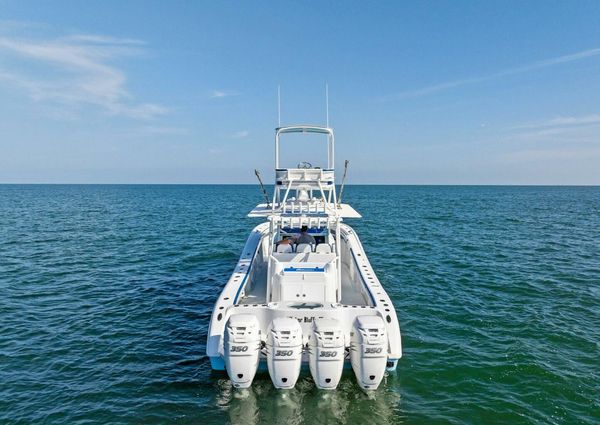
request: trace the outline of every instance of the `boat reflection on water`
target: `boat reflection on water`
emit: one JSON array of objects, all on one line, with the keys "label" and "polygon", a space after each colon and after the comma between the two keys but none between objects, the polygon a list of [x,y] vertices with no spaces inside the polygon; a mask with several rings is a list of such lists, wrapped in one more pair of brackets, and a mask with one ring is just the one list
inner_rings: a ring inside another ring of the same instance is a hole
[{"label": "boat reflection on water", "polygon": [[216,396],[216,404],[227,413],[230,423],[234,425],[256,425],[266,423],[278,425],[319,424],[350,424],[357,423],[380,424],[400,423],[402,415],[400,408],[400,394],[387,385],[380,387],[378,391],[365,392],[355,383],[350,371],[345,371],[337,390],[331,391],[317,389],[309,374],[302,374],[294,389],[281,391],[274,389],[267,373],[257,375],[251,388],[245,389],[235,389],[227,378],[219,379],[218,392]]}]

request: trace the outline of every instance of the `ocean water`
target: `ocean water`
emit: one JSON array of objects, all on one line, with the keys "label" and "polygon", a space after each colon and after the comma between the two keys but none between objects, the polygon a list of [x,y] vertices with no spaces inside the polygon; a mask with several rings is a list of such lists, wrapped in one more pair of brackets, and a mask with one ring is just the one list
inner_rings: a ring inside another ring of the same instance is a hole
[{"label": "ocean water", "polygon": [[349,222],[357,231],[375,269],[394,302],[402,327],[404,354],[395,373],[389,375],[378,391],[366,395],[358,387],[350,370],[336,392],[318,392],[306,373],[292,392],[274,391],[267,374],[259,374],[251,391],[234,390],[224,375],[211,372],[205,353],[206,332],[213,304],[232,270],[248,234],[257,221],[244,216],[262,197],[256,186],[67,186],[0,185],[0,423],[5,424],[352,424],[522,424],[565,424],[600,423],[600,187],[488,187],[348,186],[345,196],[365,218]]}]

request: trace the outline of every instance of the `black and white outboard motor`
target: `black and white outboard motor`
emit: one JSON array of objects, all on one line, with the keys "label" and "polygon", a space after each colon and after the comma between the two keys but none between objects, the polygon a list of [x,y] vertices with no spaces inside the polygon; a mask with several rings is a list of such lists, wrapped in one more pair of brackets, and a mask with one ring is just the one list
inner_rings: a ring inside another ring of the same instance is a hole
[{"label": "black and white outboard motor", "polygon": [[297,320],[290,318],[277,318],[272,321],[269,331],[267,342],[267,360],[269,373],[274,386],[279,389],[290,389],[294,387],[298,378],[300,372],[302,357],[302,330],[300,325]]},{"label": "black and white outboard motor", "polygon": [[338,320],[332,319],[315,319],[313,324],[309,342],[309,361],[311,374],[317,387],[321,389],[335,389],[339,382],[343,370],[345,349],[344,342],[344,335]]},{"label": "black and white outboard motor", "polygon": [[260,340],[260,329],[258,320],[255,316],[247,314],[238,314],[230,317],[227,323],[224,341],[224,358],[227,372],[234,386],[238,388],[247,388],[251,386],[259,364]]},{"label": "black and white outboard motor", "polygon": [[378,316],[360,316],[356,318],[353,331],[350,351],[351,363],[360,387],[368,390],[377,389],[385,374],[387,359],[387,352],[388,340],[383,320]]}]

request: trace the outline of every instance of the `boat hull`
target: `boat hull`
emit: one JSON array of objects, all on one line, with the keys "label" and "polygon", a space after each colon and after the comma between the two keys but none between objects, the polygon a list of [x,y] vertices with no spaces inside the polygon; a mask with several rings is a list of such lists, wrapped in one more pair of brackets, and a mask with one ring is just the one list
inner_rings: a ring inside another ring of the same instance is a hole
[{"label": "boat hull", "polygon": [[[358,317],[369,316],[379,317],[384,325],[387,339],[387,349],[385,366],[388,371],[395,371],[398,361],[402,356],[400,326],[391,300],[377,278],[370,264],[358,237],[352,228],[344,223],[340,227],[341,246],[340,253],[342,268],[342,294],[339,302],[324,302],[319,305],[308,305],[304,309],[301,303],[273,302],[266,298],[264,285],[269,283],[261,282],[260,262],[266,260],[263,251],[269,230],[269,223],[261,223],[253,229],[245,245],[241,256],[230,278],[216,302],[209,327],[207,346],[207,353],[214,371],[225,371],[225,364],[223,344],[225,328],[228,320],[231,316],[241,314],[252,315],[257,318],[263,335],[268,335],[270,323],[279,318],[291,318],[297,320],[301,328],[306,348],[301,359],[302,370],[309,370],[308,337],[311,333],[313,321],[317,318],[333,319],[339,323],[348,343],[343,368],[350,368],[350,344]],[[259,370],[266,370],[267,350],[264,346],[260,353]]]}]

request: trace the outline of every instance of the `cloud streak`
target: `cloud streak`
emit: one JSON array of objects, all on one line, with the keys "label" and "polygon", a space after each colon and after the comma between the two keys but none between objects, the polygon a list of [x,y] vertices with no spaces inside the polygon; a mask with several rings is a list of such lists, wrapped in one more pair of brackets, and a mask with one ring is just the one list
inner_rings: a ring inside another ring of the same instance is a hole
[{"label": "cloud streak", "polygon": [[600,114],[592,114],[583,116],[557,117],[549,120],[524,124],[511,128],[514,129],[538,129],[550,127],[569,126],[569,127],[573,126],[590,125],[600,124]]},{"label": "cloud streak", "polygon": [[559,117],[541,121],[515,126],[508,129],[507,141],[517,142],[521,145],[533,144],[535,146],[545,146],[552,145],[559,146],[567,151],[572,150],[578,153],[584,145],[586,150],[591,146],[600,146],[600,114],[588,114],[590,115],[563,117]]},{"label": "cloud streak", "polygon": [[148,134],[157,135],[181,136],[187,135],[191,134],[189,130],[185,128],[176,127],[156,126],[147,126],[142,129],[143,132]]},{"label": "cloud streak", "polygon": [[236,91],[230,90],[212,90],[210,94],[210,98],[222,98],[227,97],[240,95],[240,93]]},{"label": "cloud streak", "polygon": [[507,162],[517,163],[522,162],[562,161],[588,159],[600,157],[600,148],[561,149],[559,147],[554,149],[542,149],[522,150],[508,153],[501,155],[501,159]]},{"label": "cloud streak", "polygon": [[[143,42],[135,39],[122,39],[98,35],[79,34],[50,40],[35,40],[0,37],[0,57],[9,57],[11,66],[3,65],[0,69],[0,81],[24,89],[32,100],[40,102],[44,101],[71,107],[90,105],[97,107],[109,114],[139,119],[150,119],[168,112],[167,107],[154,103],[137,102],[127,89],[125,72],[110,63],[116,58],[141,54]],[[31,70],[38,69],[37,73]]]},{"label": "cloud streak", "polygon": [[232,139],[242,139],[246,138],[249,134],[249,131],[245,130],[241,131],[239,131],[232,134],[231,134],[229,138]]},{"label": "cloud streak", "polygon": [[415,97],[420,97],[457,87],[483,82],[500,78],[524,73],[535,70],[576,61],[600,55],[600,48],[594,48],[567,55],[565,55],[532,63],[517,67],[505,69],[498,72],[482,76],[460,79],[441,83],[413,90],[408,90],[385,96],[380,99],[383,101],[389,101]]}]

